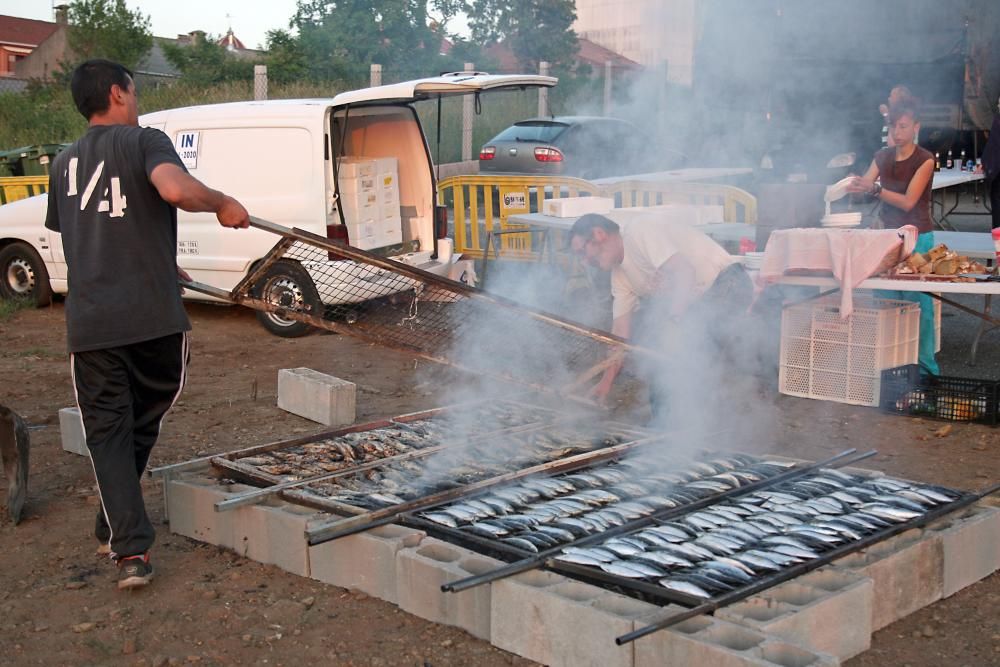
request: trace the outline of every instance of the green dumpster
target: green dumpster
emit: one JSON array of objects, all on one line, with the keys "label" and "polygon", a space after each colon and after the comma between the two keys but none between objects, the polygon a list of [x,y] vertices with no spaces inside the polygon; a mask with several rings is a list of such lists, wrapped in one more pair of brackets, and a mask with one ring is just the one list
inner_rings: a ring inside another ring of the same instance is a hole
[{"label": "green dumpster", "polygon": [[53,157],[70,144],[40,144],[20,149],[20,155],[21,175],[28,176],[43,176],[49,174],[49,166]]}]

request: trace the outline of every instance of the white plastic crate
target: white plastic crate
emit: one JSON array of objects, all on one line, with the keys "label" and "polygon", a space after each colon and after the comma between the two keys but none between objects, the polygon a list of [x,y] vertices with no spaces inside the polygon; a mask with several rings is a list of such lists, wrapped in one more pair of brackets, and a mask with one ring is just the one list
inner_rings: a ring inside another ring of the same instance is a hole
[{"label": "white plastic crate", "polygon": [[882,369],[917,363],[919,335],[919,306],[914,302],[872,299],[855,299],[853,314],[847,318],[841,318],[839,296],[789,306],[784,309],[782,318],[779,373],[779,391],[784,394],[858,405],[877,406],[879,402]]}]

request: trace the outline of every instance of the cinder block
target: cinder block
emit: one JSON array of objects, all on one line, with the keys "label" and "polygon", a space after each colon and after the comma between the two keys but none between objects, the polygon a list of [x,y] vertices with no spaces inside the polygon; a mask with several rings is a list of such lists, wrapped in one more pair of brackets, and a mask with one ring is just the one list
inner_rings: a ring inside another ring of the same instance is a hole
[{"label": "cinder block", "polygon": [[878,630],[941,598],[943,589],[943,546],[939,534],[922,530],[910,530],[891,539],[877,544],[866,550],[852,554],[836,561],[834,567],[850,569],[873,580],[873,590],[872,632]]},{"label": "cinder block", "polygon": [[400,550],[396,560],[396,569],[398,606],[403,610],[431,621],[462,628],[474,636],[489,641],[491,634],[491,584],[486,584],[457,593],[443,593],[440,588],[442,584],[493,570],[503,566],[502,562],[432,538],[425,538],[418,547]]},{"label": "cinder block", "polygon": [[273,564],[285,570],[304,577],[310,576],[308,545],[305,532],[310,522],[326,515],[320,512],[274,499],[268,502],[224,512],[234,514],[232,548],[240,555],[262,563]]},{"label": "cinder block", "polygon": [[223,484],[215,478],[197,473],[176,476],[166,481],[166,496],[171,531],[190,538],[231,549],[235,548],[235,528],[237,523],[247,520],[246,515],[253,508],[245,507],[226,512],[215,512],[215,503],[252,488],[237,484]]},{"label": "cinder block", "polygon": [[356,384],[307,368],[279,369],[278,380],[278,407],[292,413],[326,425],[333,426],[352,424],[356,418]]},{"label": "cinder block", "polygon": [[931,526],[929,531],[939,536],[942,542],[943,556],[943,576],[942,597],[948,597],[1000,569],[1000,507],[982,501],[958,514]]},{"label": "cinder block", "polygon": [[320,581],[344,588],[360,591],[395,604],[398,600],[397,593],[396,560],[397,554],[401,549],[419,545],[426,535],[423,531],[414,530],[395,525],[388,525],[309,547],[310,576]]},{"label": "cinder block", "polygon": [[633,630],[635,619],[647,615],[658,607],[546,572],[534,571],[492,583],[491,605],[492,627],[492,643],[497,647],[551,666],[574,665],[630,666],[634,664],[633,647],[615,645],[614,638]]},{"label": "cinder block", "polygon": [[86,443],[85,433],[81,414],[78,407],[68,407],[59,410],[59,420],[62,449],[68,452],[88,457],[90,456],[89,450]]},{"label": "cinder block", "polygon": [[[710,665],[714,667],[773,667],[777,665],[784,667],[834,667],[840,664],[838,658],[785,641],[773,638],[753,629],[708,616],[699,616],[634,641],[635,667],[663,667],[669,665]],[[669,606],[651,616],[635,621],[636,630],[658,619],[686,611],[680,607]]]},{"label": "cinder block", "polygon": [[868,649],[871,643],[874,584],[871,579],[847,570],[823,568],[792,581],[780,585],[745,600],[723,608],[715,613],[718,618],[747,626],[766,634],[846,660]]}]

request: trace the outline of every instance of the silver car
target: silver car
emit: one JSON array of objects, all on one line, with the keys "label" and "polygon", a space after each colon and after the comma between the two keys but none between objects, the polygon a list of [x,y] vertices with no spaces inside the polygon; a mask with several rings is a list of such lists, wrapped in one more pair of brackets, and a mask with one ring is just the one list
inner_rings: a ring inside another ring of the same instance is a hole
[{"label": "silver car", "polygon": [[658,151],[645,144],[649,138],[632,123],[613,118],[580,116],[554,116],[520,121],[504,130],[482,147],[479,157],[480,173],[544,174],[573,176],[587,179],[640,173],[680,166],[683,155],[670,151]]}]

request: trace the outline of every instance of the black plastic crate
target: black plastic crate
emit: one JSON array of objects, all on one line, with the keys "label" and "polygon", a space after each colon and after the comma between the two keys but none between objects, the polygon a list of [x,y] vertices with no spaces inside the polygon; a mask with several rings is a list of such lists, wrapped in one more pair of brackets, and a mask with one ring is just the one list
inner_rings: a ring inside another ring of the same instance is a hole
[{"label": "black plastic crate", "polygon": [[998,402],[1000,398],[1000,382],[995,381],[941,376],[921,375],[919,365],[913,364],[882,371],[880,398],[880,408],[886,412],[944,420],[978,423],[993,426],[998,425]]}]

